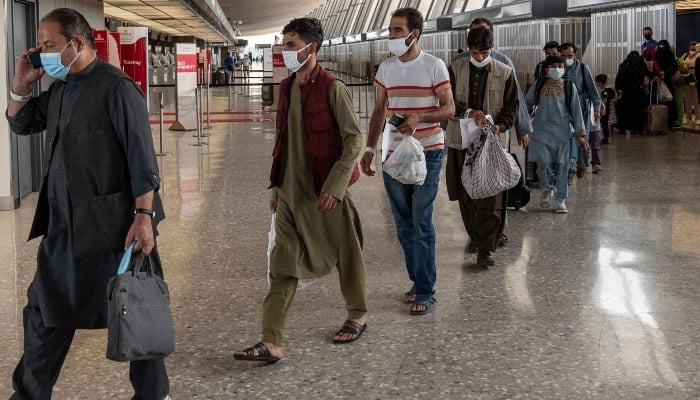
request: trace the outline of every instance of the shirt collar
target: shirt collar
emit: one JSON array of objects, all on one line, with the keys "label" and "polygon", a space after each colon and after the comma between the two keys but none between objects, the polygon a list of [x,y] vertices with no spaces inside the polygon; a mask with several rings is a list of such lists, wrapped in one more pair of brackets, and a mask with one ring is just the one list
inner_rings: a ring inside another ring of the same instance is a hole
[{"label": "shirt collar", "polygon": [[80,81],[88,78],[94,70],[100,60],[100,59],[96,57],[95,60],[82,71],[76,74],[69,74],[66,78],[66,82],[73,81],[71,80]]}]

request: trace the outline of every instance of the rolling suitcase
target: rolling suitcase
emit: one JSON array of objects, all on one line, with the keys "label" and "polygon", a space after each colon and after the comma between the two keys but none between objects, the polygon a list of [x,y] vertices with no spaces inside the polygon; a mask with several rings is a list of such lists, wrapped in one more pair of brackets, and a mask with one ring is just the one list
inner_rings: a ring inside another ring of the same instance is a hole
[{"label": "rolling suitcase", "polygon": [[517,185],[507,191],[507,207],[512,208],[518,210],[526,205],[530,200],[530,189],[526,185],[526,178],[523,171],[516,154],[511,153],[512,158],[513,157],[521,172],[521,175]]},{"label": "rolling suitcase", "polygon": [[525,169],[524,173],[525,181],[525,186],[532,188],[536,188],[539,187],[539,180],[536,172],[537,170],[537,164],[528,160],[528,151],[526,148],[525,153]]},{"label": "rolling suitcase", "polygon": [[668,109],[665,105],[659,104],[659,84],[656,85],[656,102],[652,104],[653,83],[650,88],[650,104],[647,108],[646,113],[646,120],[645,133],[655,135],[665,134],[668,128]]}]

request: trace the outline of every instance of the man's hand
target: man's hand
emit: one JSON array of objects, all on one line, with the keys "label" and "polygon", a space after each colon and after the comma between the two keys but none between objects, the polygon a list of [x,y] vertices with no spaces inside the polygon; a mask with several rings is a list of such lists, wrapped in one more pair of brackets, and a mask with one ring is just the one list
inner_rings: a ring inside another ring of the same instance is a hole
[{"label": "man's hand", "polygon": [[151,217],[146,214],[137,213],[134,217],[134,220],[127,234],[125,242],[125,248],[127,248],[132,241],[136,240],[137,242],[134,249],[135,252],[140,251],[147,255],[149,255],[155,245],[154,241]]},{"label": "man's hand", "polygon": [[583,136],[578,136],[577,138],[577,142],[581,147],[582,145],[585,149],[589,149],[589,144]]},{"label": "man's hand", "polygon": [[525,151],[529,145],[530,140],[528,134],[524,134],[526,135],[517,136],[517,142],[522,146]]},{"label": "man's hand", "polygon": [[476,121],[477,125],[482,126],[486,124],[486,117],[483,111],[477,110],[471,110],[468,115],[468,118],[472,118]]},{"label": "man's hand", "polygon": [[271,200],[269,206],[272,213],[275,213],[276,211],[277,205],[277,201],[275,200]]},{"label": "man's hand", "polygon": [[368,176],[374,176],[376,172],[371,168],[372,163],[374,155],[371,152],[367,151],[363,156],[361,159],[360,164],[361,169],[364,174]]},{"label": "man's hand", "polygon": [[601,115],[599,111],[595,111],[597,112],[594,112],[594,117],[596,121],[599,121],[601,116]]},{"label": "man's hand", "polygon": [[405,135],[412,135],[414,132],[419,122],[420,124],[420,119],[419,115],[414,113],[415,114],[404,114],[405,119],[403,123],[395,129]]},{"label": "man's hand", "polygon": [[20,54],[22,55],[17,60],[15,67],[15,74],[12,86],[12,91],[19,95],[25,95],[30,93],[32,85],[44,75],[44,69],[42,68],[35,69],[28,58],[28,54],[31,52],[41,51],[37,48],[32,48]]},{"label": "man's hand", "polygon": [[337,204],[338,200],[332,195],[326,192],[321,192],[321,193],[317,200],[317,210],[322,211],[330,211],[334,210]]}]

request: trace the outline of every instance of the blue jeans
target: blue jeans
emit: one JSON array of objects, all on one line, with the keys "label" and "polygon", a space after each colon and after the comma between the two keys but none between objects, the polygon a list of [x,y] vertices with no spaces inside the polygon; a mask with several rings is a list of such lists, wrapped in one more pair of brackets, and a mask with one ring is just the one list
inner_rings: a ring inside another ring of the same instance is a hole
[{"label": "blue jeans", "polygon": [[565,200],[568,196],[568,165],[560,163],[553,163],[537,162],[537,173],[540,180],[540,188],[546,190],[551,190],[556,186],[555,200],[560,201]]},{"label": "blue jeans", "polygon": [[435,233],[432,221],[433,204],[437,194],[439,178],[443,160],[443,150],[433,150],[425,152],[427,171],[427,175],[423,185],[408,185],[400,183],[384,173],[384,183],[388,196],[397,229],[398,238],[403,250],[406,266],[410,280],[415,283],[416,295],[430,296],[434,294],[434,286],[436,279],[435,248]]}]

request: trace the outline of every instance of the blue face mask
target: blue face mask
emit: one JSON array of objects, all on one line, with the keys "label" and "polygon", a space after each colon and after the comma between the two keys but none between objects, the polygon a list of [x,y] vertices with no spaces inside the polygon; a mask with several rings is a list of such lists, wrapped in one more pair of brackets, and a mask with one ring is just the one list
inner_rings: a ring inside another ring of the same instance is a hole
[{"label": "blue face mask", "polygon": [[557,79],[561,79],[564,75],[565,72],[563,68],[549,68],[547,72],[547,75],[552,78]]},{"label": "blue face mask", "polygon": [[62,52],[71,44],[72,40],[59,52],[47,53],[40,53],[41,60],[44,71],[50,76],[57,79],[64,79],[67,75],[71,66],[77,59],[80,54],[79,52],[72,62],[68,66],[64,66],[62,63],[61,56]]}]

